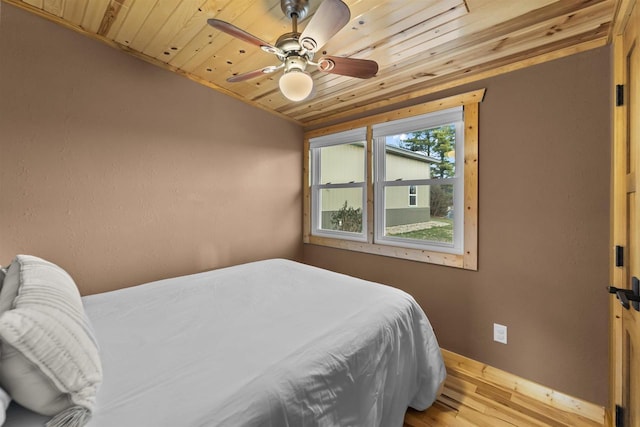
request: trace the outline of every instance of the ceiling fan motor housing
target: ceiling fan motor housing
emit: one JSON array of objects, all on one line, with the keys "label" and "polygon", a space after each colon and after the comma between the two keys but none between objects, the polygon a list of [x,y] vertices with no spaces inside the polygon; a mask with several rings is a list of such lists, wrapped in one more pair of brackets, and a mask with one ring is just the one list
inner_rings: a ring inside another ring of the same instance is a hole
[{"label": "ceiling fan motor housing", "polygon": [[301,21],[307,16],[309,7],[309,0],[281,0],[281,7],[283,12],[289,19],[293,19],[293,15],[295,15],[298,21]]},{"label": "ceiling fan motor housing", "polygon": [[277,48],[286,53],[297,51],[301,49],[299,42],[300,33],[286,33],[280,36],[275,44]]},{"label": "ceiling fan motor housing", "polygon": [[299,42],[300,33],[285,33],[276,41],[276,47],[280,49],[280,53],[276,53],[280,60],[284,62],[290,57],[299,58],[301,61],[303,58],[307,61],[311,60],[314,56],[313,52],[300,52],[302,48]]},{"label": "ceiling fan motor housing", "polygon": [[293,54],[288,56],[285,60],[285,73],[295,70],[300,71],[304,71],[307,65],[307,59],[308,58]]}]

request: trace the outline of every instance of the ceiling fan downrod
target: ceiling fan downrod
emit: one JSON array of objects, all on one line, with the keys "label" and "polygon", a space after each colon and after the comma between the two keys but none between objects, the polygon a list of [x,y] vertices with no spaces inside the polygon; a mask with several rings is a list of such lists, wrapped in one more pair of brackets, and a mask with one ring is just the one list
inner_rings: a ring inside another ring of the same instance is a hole
[{"label": "ceiling fan downrod", "polygon": [[[281,0],[281,8],[283,12],[286,16],[294,21],[294,27],[297,27],[297,21],[302,21],[307,16],[309,8],[309,0]],[[297,32],[297,28],[294,28],[293,32]]]}]

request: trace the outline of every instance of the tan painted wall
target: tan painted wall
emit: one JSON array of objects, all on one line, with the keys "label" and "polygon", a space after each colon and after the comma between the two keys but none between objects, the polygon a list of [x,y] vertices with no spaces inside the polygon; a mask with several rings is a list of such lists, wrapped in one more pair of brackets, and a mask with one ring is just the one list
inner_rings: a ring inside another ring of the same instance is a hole
[{"label": "tan painted wall", "polygon": [[151,65],[3,3],[0,30],[0,264],[7,264],[17,252],[34,254],[57,262],[72,274],[84,295],[161,278],[271,257],[299,258],[301,251],[301,192],[302,132],[300,127]]},{"label": "tan painted wall", "polygon": [[[304,259],[308,263],[396,286],[413,294],[431,319],[442,347],[600,405],[607,401],[608,299],[605,288],[608,282],[610,138],[610,65],[608,47],[596,50],[497,77],[440,94],[449,95],[483,87],[487,88],[485,100],[480,104],[479,165],[479,271],[474,272],[305,244]],[[493,343],[493,322],[508,325],[508,345]]]}]

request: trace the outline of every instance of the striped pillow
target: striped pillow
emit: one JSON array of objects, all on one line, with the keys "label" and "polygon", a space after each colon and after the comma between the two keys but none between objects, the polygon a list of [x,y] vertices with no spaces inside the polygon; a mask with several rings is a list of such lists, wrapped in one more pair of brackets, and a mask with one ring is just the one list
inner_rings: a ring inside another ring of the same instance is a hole
[{"label": "striped pillow", "polygon": [[102,372],[97,343],[85,314],[79,292],[71,277],[60,267],[36,257],[19,254],[9,267],[0,294],[0,384],[16,402],[33,411],[45,415],[56,416],[46,425],[71,427],[84,425],[89,419],[94,405],[98,387],[102,381]]}]

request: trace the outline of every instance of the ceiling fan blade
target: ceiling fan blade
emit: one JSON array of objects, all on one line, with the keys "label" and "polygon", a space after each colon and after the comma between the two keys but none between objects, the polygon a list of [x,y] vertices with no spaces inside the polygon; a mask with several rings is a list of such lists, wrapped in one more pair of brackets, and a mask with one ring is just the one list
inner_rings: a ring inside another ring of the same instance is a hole
[{"label": "ceiling fan blade", "polygon": [[318,70],[334,74],[359,78],[363,79],[367,79],[375,76],[378,70],[378,65],[375,61],[369,60],[330,56],[326,56],[319,59],[318,64]]},{"label": "ceiling fan blade", "polygon": [[326,42],[346,25],[350,19],[350,11],[347,5],[341,0],[324,0],[320,5],[302,33],[300,37],[300,45],[308,51],[315,52],[323,46]]},{"label": "ceiling fan blade", "polygon": [[270,53],[281,53],[280,49],[233,25],[225,21],[212,18],[207,20],[208,24],[213,27],[228,34],[246,42],[257,46]]},{"label": "ceiling fan blade", "polygon": [[269,66],[264,68],[249,72],[233,76],[227,79],[227,81],[232,83],[244,81],[258,77],[267,74],[274,72],[284,67],[284,64],[277,66]]}]

